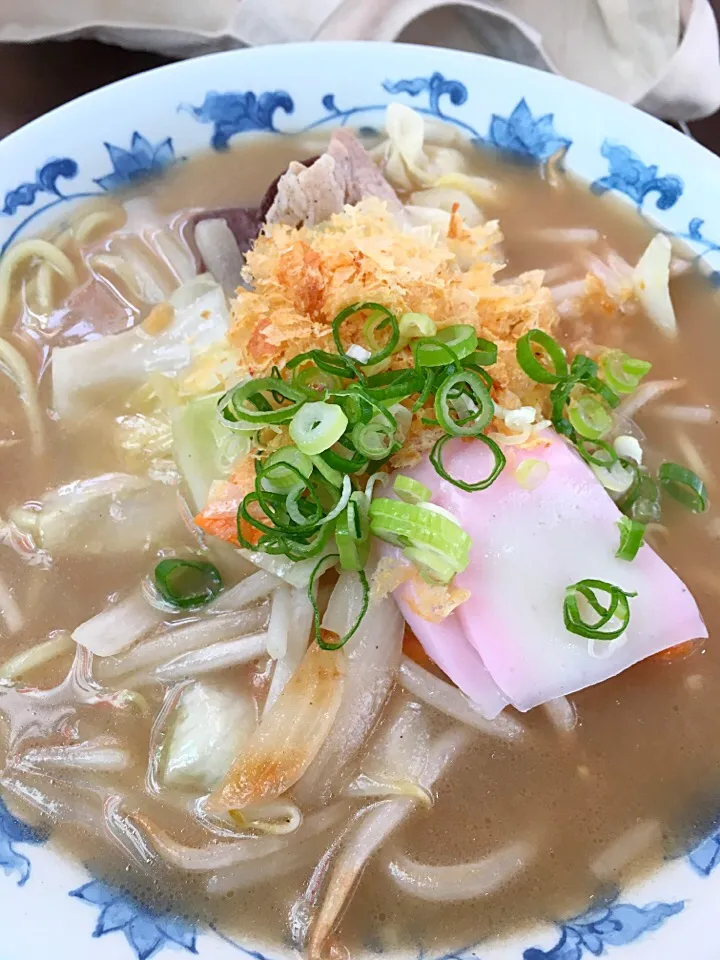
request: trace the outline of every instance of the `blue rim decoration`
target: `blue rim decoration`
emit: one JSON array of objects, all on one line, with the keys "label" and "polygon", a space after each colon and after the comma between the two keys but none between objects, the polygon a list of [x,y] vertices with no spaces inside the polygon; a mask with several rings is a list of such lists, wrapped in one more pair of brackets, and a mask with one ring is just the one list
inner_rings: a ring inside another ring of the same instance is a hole
[{"label": "blue rim decoration", "polygon": [[135,954],[137,960],[147,960],[168,946],[175,945],[192,954],[199,953],[196,946],[197,932],[195,925],[175,916],[160,916],[138,903],[124,892],[98,880],[93,880],[70,892],[70,896],[75,897],[101,909],[92,937],[99,938],[113,932],[121,931]]},{"label": "blue rim decoration", "polygon": [[607,948],[626,945],[634,942],[647,933],[656,930],[669,918],[684,910],[684,901],[670,903],[654,903],[641,907],[625,903],[614,903],[599,909],[591,910],[563,924],[559,924],[561,935],[557,944],[549,952],[533,947],[524,951],[523,960],[581,960],[587,953],[595,957],[602,956]]},{"label": "blue rim decoration", "polygon": [[258,95],[250,91],[242,93],[234,92],[219,93],[215,91],[208,92],[203,103],[199,106],[181,104],[177,110],[188,112],[199,122],[214,125],[210,144],[214,150],[224,150],[228,148],[230,140],[235,135],[251,131],[278,132],[274,124],[274,116],[277,110],[282,110],[287,114],[293,114],[295,107],[292,97],[285,91],[279,90]]},{"label": "blue rim decoration", "polygon": [[[468,85],[437,70],[427,75],[384,80],[379,86],[376,101],[364,104],[340,104],[341,97],[330,91],[320,97],[317,119],[304,125],[303,131],[351,123],[372,132],[390,101],[400,98],[424,115],[451,123],[478,146],[491,147],[526,162],[541,163],[559,152],[573,149],[573,143],[553,113],[543,112],[530,92],[491,116],[479,129],[454,110],[469,102]],[[100,196],[161,174],[179,161],[172,136],[155,142],[136,129],[124,146],[104,141],[105,161],[90,177],[72,156],[53,156],[1,196],[0,217],[9,220],[14,228],[0,249],[0,255],[39,216],[71,201]],[[557,925],[558,941],[547,950],[533,945],[524,951],[521,960],[583,960],[604,955],[613,948],[633,943],[684,910],[685,901],[651,903],[641,906],[615,901]],[[69,894],[100,912],[92,935],[97,938],[121,931],[136,960],[147,960],[167,948],[196,955],[199,929],[193,922],[178,917],[158,915],[122,891],[93,878]],[[281,119],[296,112],[296,102],[287,90],[254,90],[206,91],[202,102],[177,104],[176,112],[210,128],[208,147],[220,151],[228,149],[234,138],[254,133],[283,134]],[[597,196],[612,192],[626,197],[642,214],[648,206],[664,212],[676,206],[685,193],[683,178],[645,161],[627,145],[606,139],[593,151],[598,162],[590,188]],[[16,846],[44,844],[48,834],[15,818],[0,799],[0,867],[22,887],[31,875],[30,861]],[[706,879],[720,864],[720,829],[716,826],[682,861],[687,874]],[[691,244],[699,259],[720,255],[720,244],[706,236],[704,218],[696,216],[687,219],[687,229],[674,234]],[[215,934],[251,960],[265,960],[264,955],[245,948],[216,929]],[[446,955],[445,960],[479,960],[479,946]],[[720,269],[711,274],[711,279],[720,284]],[[68,189],[82,182],[88,189]]]},{"label": "blue rim decoration", "polygon": [[36,845],[45,843],[48,838],[47,832],[41,829],[33,827],[20,820],[10,813],[4,801],[0,797],[0,866],[7,877],[14,873],[18,875],[17,886],[24,886],[31,874],[31,866],[29,858],[15,849],[15,844],[29,844]]},{"label": "blue rim decoration", "polygon": [[659,210],[667,210],[674,206],[684,191],[683,179],[673,174],[658,176],[658,165],[647,165],[628,147],[606,139],[601,146],[601,155],[608,160],[609,174],[594,181],[590,188],[597,196],[611,190],[622,192],[634,202],[640,211],[649,193],[657,193],[656,206]]}]

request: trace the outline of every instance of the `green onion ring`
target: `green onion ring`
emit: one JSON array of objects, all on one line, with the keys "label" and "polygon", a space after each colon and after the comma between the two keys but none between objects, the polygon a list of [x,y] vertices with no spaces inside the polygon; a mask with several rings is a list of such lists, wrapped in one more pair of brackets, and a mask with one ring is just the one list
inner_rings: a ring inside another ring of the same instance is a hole
[{"label": "green onion ring", "polygon": [[[284,423],[292,419],[307,400],[306,393],[286,382],[273,377],[250,379],[230,389],[219,402],[223,407],[223,414],[226,419],[251,423],[258,425]],[[263,392],[270,392],[293,402],[288,405],[273,409],[263,396]],[[253,403],[257,409],[253,410],[244,405],[246,401]]]},{"label": "green onion ring", "polygon": [[665,462],[659,467],[658,476],[662,489],[675,500],[694,513],[702,513],[708,508],[708,498],[706,486],[700,477],[691,470],[672,462]]},{"label": "green onion ring", "polygon": [[[567,378],[568,372],[567,360],[564,352],[556,340],[544,331],[539,329],[532,329],[517,341],[516,348],[516,355],[518,363],[526,374],[534,381],[545,384],[556,384]],[[545,354],[553,366],[550,370],[536,358],[534,352],[533,347],[539,347]]]},{"label": "green onion ring", "polygon": [[498,477],[506,465],[506,458],[500,447],[495,441],[483,434],[476,434],[472,439],[482,442],[489,448],[494,458],[494,465],[489,475],[485,478],[474,483],[468,483],[451,476],[444,467],[442,454],[445,443],[454,438],[450,435],[446,435],[438,439],[431,450],[429,459],[436,471],[443,479],[468,492],[478,491],[488,488]]},{"label": "green onion ring", "polygon": [[616,558],[630,562],[634,560],[638,552],[644,541],[645,531],[645,524],[639,522],[623,516],[617,525],[620,531],[620,541],[619,546],[615,554]]},{"label": "green onion ring", "polygon": [[[563,607],[563,618],[566,629],[570,632],[587,639],[610,641],[616,639],[627,629],[630,619],[629,598],[635,597],[637,593],[627,592],[616,586],[605,581],[593,579],[585,579],[573,584],[567,588]],[[580,612],[577,599],[581,595],[598,615],[599,619],[592,623],[588,623]],[[597,597],[596,591],[608,594],[609,600],[607,607],[603,605]],[[604,629],[614,617],[622,621],[617,629]]]},{"label": "green onion ring", "polygon": [[416,367],[436,367],[445,365],[450,360],[462,360],[472,355],[478,346],[478,338],[474,327],[468,324],[455,324],[441,329],[434,337],[419,338],[413,342],[412,350]]},{"label": "green onion ring", "polygon": [[222,588],[222,578],[216,566],[208,561],[167,558],[160,561],[155,567],[154,576],[155,585],[162,598],[174,607],[181,609],[191,609],[205,605],[216,597]]},{"label": "green onion ring", "polygon": [[372,302],[364,302],[350,305],[341,311],[334,319],[332,325],[333,338],[339,355],[347,359],[346,352],[340,336],[340,329],[344,321],[360,312],[369,310],[382,315],[372,327],[373,333],[388,324],[390,325],[390,337],[387,344],[374,353],[365,362],[353,361],[361,366],[371,367],[391,356],[398,347],[400,336],[397,320],[392,312],[380,304]]},{"label": "green onion ring", "polygon": [[315,640],[322,649],[330,651],[340,649],[356,632],[366,613],[369,606],[370,589],[364,570],[357,571],[363,592],[361,607],[355,622],[344,636],[335,641],[330,641],[327,635],[329,631],[324,632],[321,626],[321,614],[315,596],[315,584],[317,580],[326,570],[335,565],[340,558],[338,552],[324,556],[320,559],[311,573],[307,589],[308,597],[313,608],[313,619]]},{"label": "green onion ring", "polygon": [[[481,432],[494,416],[495,407],[487,388],[478,375],[469,370],[463,370],[449,376],[442,382],[435,395],[434,407],[437,420],[450,436],[473,436]],[[455,420],[450,416],[449,401],[450,392],[460,384],[467,388],[466,393],[478,408],[476,412],[462,420]]]}]

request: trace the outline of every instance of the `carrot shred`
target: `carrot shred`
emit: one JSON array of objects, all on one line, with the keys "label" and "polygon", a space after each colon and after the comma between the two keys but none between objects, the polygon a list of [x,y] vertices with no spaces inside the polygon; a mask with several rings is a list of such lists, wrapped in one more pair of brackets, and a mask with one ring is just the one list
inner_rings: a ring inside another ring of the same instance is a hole
[{"label": "carrot shred", "polygon": [[702,647],[704,641],[695,639],[686,641],[678,644],[655,655],[654,659],[666,662],[672,662],[685,659]]},{"label": "carrot shred", "polygon": [[431,672],[435,673],[438,669],[435,663],[427,654],[416,636],[408,624],[405,625],[402,647],[404,654],[410,659],[420,666]]}]

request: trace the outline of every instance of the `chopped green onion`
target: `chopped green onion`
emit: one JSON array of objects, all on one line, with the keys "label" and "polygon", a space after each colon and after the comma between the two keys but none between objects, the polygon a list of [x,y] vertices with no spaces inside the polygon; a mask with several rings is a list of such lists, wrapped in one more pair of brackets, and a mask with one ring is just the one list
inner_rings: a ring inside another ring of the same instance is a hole
[{"label": "chopped green onion", "polygon": [[188,609],[202,606],[216,597],[222,588],[222,580],[218,569],[211,563],[206,561],[165,558],[157,564],[154,574],[155,584],[162,598],[175,607],[182,609]]},{"label": "chopped green onion", "polygon": [[[347,473],[352,474],[356,474],[364,472],[368,465],[368,459],[356,451],[345,450],[345,445],[348,441],[346,436],[342,444],[338,444],[342,449],[342,453],[335,449],[329,449],[323,452],[320,456],[325,463],[334,470],[343,474]],[[351,456],[344,456],[343,453],[349,453]]]},{"label": "chopped green onion", "polygon": [[[610,641],[616,639],[627,629],[630,619],[630,612],[628,600],[638,594],[624,591],[619,587],[605,581],[593,579],[585,579],[567,587],[563,610],[564,623],[567,631],[588,639]],[[578,604],[578,597],[582,597],[598,617],[590,621],[583,617]],[[598,592],[607,594],[609,599],[606,606],[597,597]],[[617,628],[611,626],[613,619],[621,622]]]},{"label": "chopped green onion", "polygon": [[[218,403],[225,419],[258,425],[285,423],[293,418],[307,400],[307,393],[282,380],[271,376],[266,378],[250,379],[230,389]],[[273,408],[264,395],[267,392],[291,401],[289,404]],[[248,407],[249,402],[255,409]]]},{"label": "chopped green onion", "polygon": [[406,547],[403,552],[406,558],[414,564],[425,579],[444,584],[449,583],[458,572],[456,564],[443,552],[426,545],[414,547]]},{"label": "chopped green onion", "polygon": [[343,434],[348,424],[348,418],[339,405],[321,401],[305,403],[292,419],[289,429],[290,435],[300,451],[309,456],[321,454],[338,441]]},{"label": "chopped green onion", "polygon": [[322,371],[336,377],[348,379],[358,378],[363,380],[364,376],[352,361],[343,356],[318,349],[314,349],[297,355],[289,360],[286,365],[286,369],[293,370],[305,362],[311,361]]},{"label": "chopped green onion", "polygon": [[450,475],[444,466],[442,454],[444,445],[454,437],[446,435],[437,440],[430,453],[430,461],[436,471],[443,479],[468,492],[483,490],[490,486],[499,476],[506,464],[506,458],[500,447],[495,441],[483,434],[473,435],[473,439],[481,442],[490,449],[494,459],[493,467],[487,477],[473,483],[463,481]]},{"label": "chopped green onion", "polygon": [[336,543],[340,559],[340,564],[343,569],[356,570],[364,569],[368,559],[370,530],[369,513],[369,500],[366,494],[356,490],[352,495],[345,511],[338,520],[335,532]]},{"label": "chopped green onion", "polygon": [[624,516],[617,524],[620,531],[620,543],[615,555],[619,559],[630,561],[634,560],[644,540],[645,530],[645,524],[639,522]]},{"label": "chopped green onion", "polygon": [[456,324],[441,329],[434,337],[419,339],[413,345],[413,351],[416,367],[434,367],[443,366],[450,362],[467,358],[477,349],[478,339],[475,329],[470,324]]},{"label": "chopped green onion", "polygon": [[471,539],[454,520],[443,514],[427,509],[427,505],[416,505],[386,498],[375,498],[369,505],[370,529],[372,534],[387,542],[402,548],[421,549],[432,551],[438,555],[438,562],[435,566],[436,573],[441,567],[445,570],[452,568],[453,572],[449,579],[468,565]]},{"label": "chopped green onion", "polygon": [[397,421],[387,409],[382,415],[376,416],[368,423],[357,422],[352,430],[351,439],[358,453],[370,460],[383,460],[392,454],[401,445],[396,441]]},{"label": "chopped green onion", "polygon": [[334,639],[337,635],[321,628],[321,614],[317,603],[315,585],[320,576],[330,568],[340,559],[338,553],[323,556],[315,566],[310,576],[307,590],[309,599],[313,608],[314,633],[316,641],[321,648],[330,651],[340,649],[353,635],[357,630],[365,615],[369,606],[370,592],[368,581],[363,570],[357,570],[362,589],[362,599],[361,608],[353,625],[343,637]]},{"label": "chopped green onion", "polygon": [[295,372],[290,383],[298,389],[307,391],[311,398],[326,391],[330,392],[342,388],[342,382],[338,376],[322,370],[315,365],[310,365]]},{"label": "chopped green onion", "polygon": [[604,404],[594,396],[587,395],[572,399],[569,405],[567,415],[569,421],[575,430],[581,437],[591,440],[600,440],[612,427],[612,417]]},{"label": "chopped green onion", "polygon": [[325,462],[322,455],[316,455],[309,458],[313,465],[324,478],[335,487],[342,487],[343,481],[344,473],[335,469]]},{"label": "chopped green onion", "polygon": [[427,314],[410,312],[405,314],[400,318],[399,325],[400,336],[406,340],[413,339],[419,337],[431,337],[435,335],[437,331],[435,323]]},{"label": "chopped green onion", "polygon": [[578,437],[576,445],[579,453],[591,466],[605,467],[609,468],[618,460],[618,456],[612,446],[606,442],[600,439],[596,440],[587,440],[582,437]]},{"label": "chopped green onion", "polygon": [[297,473],[290,470],[282,470],[282,464],[290,464],[305,477],[310,477],[313,469],[313,461],[295,446],[287,445],[272,453],[264,462],[263,467],[275,467],[270,478],[266,477],[261,481],[264,489],[276,493],[286,493],[293,489],[298,483]]},{"label": "chopped green onion", "polygon": [[498,349],[496,344],[484,338],[478,338],[476,349],[470,356],[466,358],[465,363],[470,363],[481,366],[489,366],[497,363]]},{"label": "chopped green onion", "polygon": [[393,485],[393,489],[397,496],[406,503],[413,504],[425,503],[430,500],[432,494],[429,488],[415,479],[406,476],[402,474],[398,474],[395,478]]},{"label": "chopped green onion", "polygon": [[388,482],[389,478],[388,474],[379,470],[378,472],[374,473],[368,478],[365,489],[365,494],[369,502],[372,498],[375,486],[379,485],[383,485]]},{"label": "chopped green onion", "polygon": [[702,513],[707,509],[708,503],[707,490],[703,481],[691,470],[671,462],[665,462],[659,468],[658,475],[660,483],[664,491],[677,501],[694,513]]},{"label": "chopped green onion", "polygon": [[[539,329],[532,329],[518,340],[516,347],[516,355],[518,363],[526,374],[534,381],[545,384],[557,384],[568,376],[568,367],[564,351],[553,337]],[[545,355],[550,364],[551,369],[544,365],[535,355],[534,348],[539,348]]]},{"label": "chopped green onion", "polygon": [[425,380],[420,372],[410,369],[391,370],[368,377],[366,383],[366,394],[376,401],[386,403],[390,401],[400,401],[422,390]]},{"label": "chopped green onion", "polygon": [[[493,417],[495,408],[487,388],[478,375],[470,370],[462,370],[451,375],[444,380],[436,392],[434,406],[437,420],[450,436],[473,436],[481,432]],[[454,394],[468,398],[475,408],[470,410],[469,414],[456,419],[451,416],[449,408],[450,399]]]},{"label": "chopped green onion", "polygon": [[634,358],[619,350],[609,350],[604,353],[600,359],[600,367],[605,380],[609,386],[615,393],[623,395],[632,393],[638,387],[641,380],[652,369],[652,364],[646,361]]},{"label": "chopped green onion", "polygon": [[[356,361],[362,366],[374,366],[392,355],[398,347],[400,336],[398,323],[395,317],[386,307],[374,302],[365,302],[351,305],[340,312],[333,321],[332,326],[333,337],[338,353],[342,356],[347,357],[347,352],[344,347],[340,334],[340,329],[344,321],[358,313],[371,311],[371,315],[364,324],[364,332],[369,344],[375,351],[364,362]],[[390,326],[390,336],[388,342],[381,347],[375,337],[376,332],[382,329],[388,325]]]}]

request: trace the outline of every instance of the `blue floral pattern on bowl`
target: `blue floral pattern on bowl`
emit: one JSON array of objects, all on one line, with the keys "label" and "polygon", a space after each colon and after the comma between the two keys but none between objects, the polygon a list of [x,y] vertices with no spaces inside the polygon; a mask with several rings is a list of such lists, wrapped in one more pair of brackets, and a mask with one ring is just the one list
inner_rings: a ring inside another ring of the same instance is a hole
[{"label": "blue floral pattern on bowl", "polygon": [[519,102],[507,118],[493,114],[487,138],[485,142],[503,151],[539,162],[546,160],[560,151],[567,150],[573,142],[568,138],[558,135],[554,128],[554,116],[551,112],[535,119],[524,97]]},{"label": "blue floral pattern on bowl", "polygon": [[591,911],[560,925],[561,935],[557,944],[548,951],[532,947],[524,951],[523,960],[581,960],[587,953],[595,957],[602,956],[609,947],[623,946],[636,941],[645,934],[655,930],[669,918],[684,910],[684,902],[669,903],[655,903],[640,907],[625,903],[616,903]]},{"label": "blue floral pattern on bowl", "polygon": [[191,954],[197,954],[196,941],[197,935],[195,925],[176,917],[156,915],[123,892],[98,880],[93,880],[70,892],[70,895],[101,909],[92,937],[98,938],[117,931],[122,932],[138,960],[147,960],[165,947],[171,945],[179,946]]},{"label": "blue floral pattern on bowl", "polygon": [[[562,150],[573,170],[576,155],[583,157],[577,168],[598,195],[612,192],[630,201],[641,213],[656,211],[666,232],[686,240],[705,266],[720,263],[720,226],[703,191],[696,189],[686,167],[635,132],[637,115],[617,129],[597,129],[566,104],[553,78],[450,52],[395,47],[379,66],[366,47],[352,48],[351,58],[369,65],[365,70],[355,67],[349,82],[343,60],[337,61],[327,82],[319,75],[317,46],[303,54],[267,49],[208,60],[204,75],[197,60],[176,66],[177,87],[168,74],[154,87],[151,74],[133,79],[141,93],[137,100],[127,97],[125,110],[98,110],[82,137],[87,149],[75,151],[72,123],[66,136],[36,140],[31,149],[0,154],[22,158],[0,166],[0,254],[18,237],[29,235],[36,219],[83,198],[100,196],[162,174],[182,157],[205,147],[223,151],[239,138],[259,133],[276,134],[348,124],[362,128],[380,129],[387,103],[399,99],[426,115],[451,123],[477,145],[490,146],[525,162],[542,163]],[[678,876],[660,897],[634,894],[554,926],[553,941],[529,934],[522,947],[502,954],[501,960],[585,960],[646,940],[654,944],[654,933],[691,910],[694,898],[713,885],[720,874],[720,832],[718,828],[673,866]],[[123,892],[90,877],[82,885],[67,882],[61,892],[97,911],[93,937],[100,940],[116,932],[128,960],[144,960],[171,948],[183,953],[217,954],[209,947],[211,936],[234,952],[256,960],[266,960],[264,954],[181,918],[158,915]],[[24,848],[45,844],[47,834],[16,819],[0,799],[0,865],[10,878],[6,888],[11,894],[28,882],[32,866]],[[481,944],[447,956],[447,960],[496,960],[495,945]],[[38,910],[32,881],[19,895],[30,905],[28,919]],[[248,74],[243,56],[274,67]],[[484,82],[483,71],[491,78],[508,69],[509,82]],[[658,960],[662,955],[643,945],[638,956]],[[284,58],[303,63],[305,70],[284,68]],[[51,855],[44,849],[33,869]],[[182,79],[193,71],[205,80]],[[574,98],[596,96],[585,90]],[[70,960],[86,960],[83,951]]]},{"label": "blue floral pattern on bowl", "polygon": [[659,210],[671,209],[683,193],[684,187],[683,180],[675,174],[658,175],[658,165],[647,165],[628,147],[605,139],[601,148],[601,153],[608,161],[610,171],[607,175],[596,180],[591,185],[591,190],[599,196],[611,189],[623,193],[636,203],[638,209],[642,208],[647,195],[654,192],[658,194],[656,205]]},{"label": "blue floral pattern on bowl", "polygon": [[129,150],[106,142],[104,145],[112,165],[112,172],[96,179],[95,183],[105,191],[112,191],[127,187],[150,177],[160,174],[176,161],[172,138],[168,137],[154,145],[136,130],[132,135]]},{"label": "blue floral pattern on bowl", "polygon": [[28,825],[11,814],[3,800],[0,798],[0,866],[6,875],[16,874],[18,878],[17,882],[18,886],[22,886],[28,881],[31,871],[30,859],[16,849],[16,844],[29,844],[34,845],[46,843],[48,836],[46,831]]},{"label": "blue floral pattern on bowl", "polygon": [[294,110],[293,100],[286,91],[265,92],[258,95],[251,91],[240,93],[236,92],[220,93],[213,91],[207,94],[203,103],[199,106],[181,104],[177,109],[187,111],[199,122],[213,125],[213,132],[210,143],[212,149],[221,150],[227,149],[231,138],[238,134],[254,131],[277,132],[274,123],[274,115],[277,110],[282,110],[287,114],[292,114]]}]

